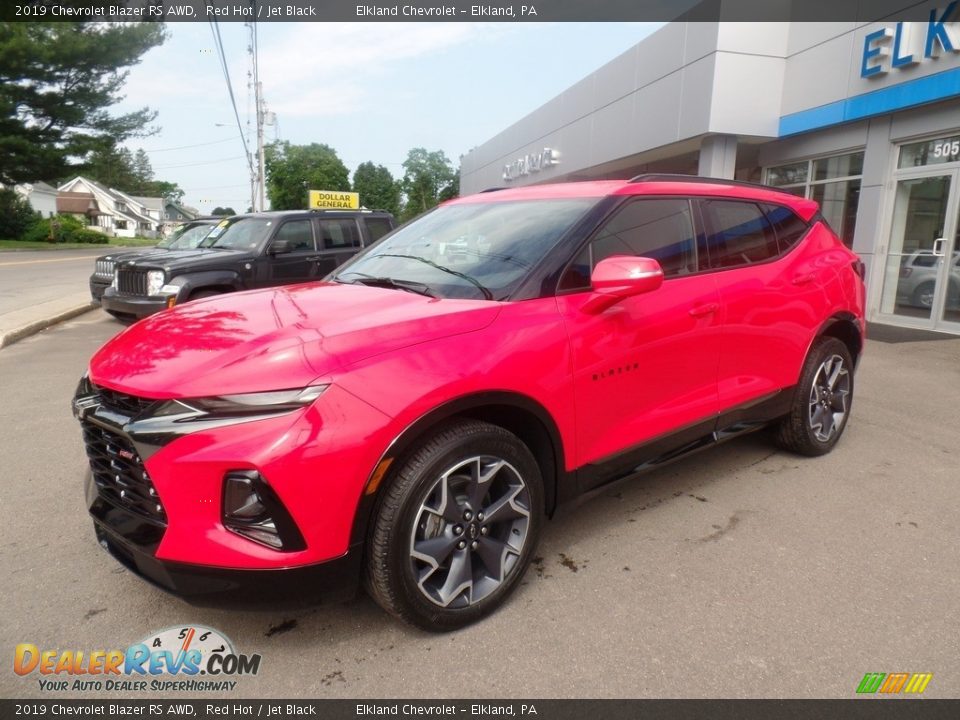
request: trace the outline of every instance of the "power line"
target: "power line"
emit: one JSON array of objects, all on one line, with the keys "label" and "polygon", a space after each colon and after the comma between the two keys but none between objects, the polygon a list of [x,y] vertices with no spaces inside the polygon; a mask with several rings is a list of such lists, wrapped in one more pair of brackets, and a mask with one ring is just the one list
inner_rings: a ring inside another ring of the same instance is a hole
[{"label": "power line", "polygon": [[196,166],[213,164],[231,161],[238,159],[243,159],[242,155],[233,157],[216,159],[216,160],[198,162],[163,166],[158,166],[152,169],[157,170],[171,169]]},{"label": "power line", "polygon": [[145,152],[149,154],[153,153],[187,149],[230,142],[234,142],[234,138],[228,138],[209,142],[173,147],[145,150]]},{"label": "power line", "polygon": [[227,86],[228,92],[240,135],[244,148],[248,164],[252,174],[253,170],[250,153],[240,120],[228,68],[217,21],[211,18],[210,21],[211,29],[218,52],[218,56],[220,60],[222,69]]}]

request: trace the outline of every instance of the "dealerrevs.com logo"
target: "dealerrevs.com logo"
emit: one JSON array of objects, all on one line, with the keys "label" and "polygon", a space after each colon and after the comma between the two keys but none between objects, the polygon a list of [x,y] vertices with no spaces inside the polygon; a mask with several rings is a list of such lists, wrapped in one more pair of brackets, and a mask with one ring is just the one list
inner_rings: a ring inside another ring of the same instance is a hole
[{"label": "dealerrevs.com logo", "polygon": [[236,676],[256,675],[260,670],[261,654],[237,654],[231,641],[216,629],[197,625],[166,628],[122,650],[57,650],[43,649],[32,643],[20,643],[15,647],[14,672],[21,676],[36,676],[41,691],[155,692],[165,691],[233,691],[238,683]]}]

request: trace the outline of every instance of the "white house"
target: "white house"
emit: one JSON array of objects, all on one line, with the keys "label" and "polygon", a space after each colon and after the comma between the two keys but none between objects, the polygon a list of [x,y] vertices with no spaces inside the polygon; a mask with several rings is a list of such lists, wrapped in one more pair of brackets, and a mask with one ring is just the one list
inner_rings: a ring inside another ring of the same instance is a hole
[{"label": "white house", "polygon": [[56,202],[57,194],[57,190],[51,186],[43,182],[38,181],[34,183],[25,183],[14,186],[15,191],[25,199],[26,199],[34,211],[39,213],[43,218],[51,217],[57,213],[57,206]]},{"label": "white house", "polygon": [[107,188],[92,180],[79,176],[57,188],[61,193],[90,193],[95,198],[99,213],[90,224],[109,235],[119,237],[157,237],[162,221],[163,200],[159,198],[136,198],[115,189]]}]

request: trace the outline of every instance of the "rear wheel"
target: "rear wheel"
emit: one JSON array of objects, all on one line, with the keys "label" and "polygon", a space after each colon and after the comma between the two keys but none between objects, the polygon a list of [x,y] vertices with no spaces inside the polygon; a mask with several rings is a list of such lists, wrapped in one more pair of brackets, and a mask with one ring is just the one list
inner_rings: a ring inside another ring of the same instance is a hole
[{"label": "rear wheel", "polygon": [[778,444],[785,449],[808,456],[818,456],[829,452],[837,443],[845,428],[850,412],[853,387],[853,366],[849,349],[842,341],[831,337],[820,337],[814,343],[806,359],[790,413],[782,419],[776,429],[776,439]]},{"label": "rear wheel", "polygon": [[372,597],[387,611],[408,622],[430,631],[454,630],[481,619],[495,610],[514,590],[532,557],[542,523],[543,491],[539,467],[527,447],[514,435],[493,424],[464,420],[428,438],[395,473],[380,502],[367,550],[365,580]]},{"label": "rear wheel", "polygon": [[927,309],[931,308],[933,304],[935,285],[932,281],[922,284],[916,288],[911,297],[911,303],[915,306]]}]

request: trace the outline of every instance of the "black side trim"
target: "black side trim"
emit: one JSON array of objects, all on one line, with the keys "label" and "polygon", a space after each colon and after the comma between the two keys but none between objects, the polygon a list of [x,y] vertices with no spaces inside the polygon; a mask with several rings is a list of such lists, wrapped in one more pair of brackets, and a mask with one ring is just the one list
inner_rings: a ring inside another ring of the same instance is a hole
[{"label": "black side trim", "polygon": [[580,494],[586,494],[611,483],[627,479],[714,445],[762,428],[772,421],[788,413],[794,398],[795,388],[790,387],[728,410],[713,418],[699,422],[649,441],[599,461],[582,466],[576,472],[577,484]]}]

